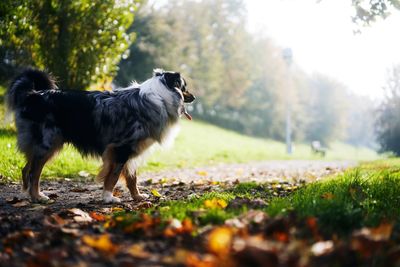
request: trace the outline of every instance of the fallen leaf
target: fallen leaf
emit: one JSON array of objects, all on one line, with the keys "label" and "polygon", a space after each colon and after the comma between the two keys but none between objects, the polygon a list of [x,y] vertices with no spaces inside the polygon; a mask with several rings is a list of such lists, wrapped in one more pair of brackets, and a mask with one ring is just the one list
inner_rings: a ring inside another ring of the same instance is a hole
[{"label": "fallen leaf", "polygon": [[111,210],[111,212],[121,212],[126,211],[122,208],[118,207],[112,207]]},{"label": "fallen leaf", "polygon": [[142,244],[134,244],[127,249],[127,253],[136,258],[142,259],[146,259],[150,257],[151,255],[150,253],[144,250],[144,245]]},{"label": "fallen leaf", "polygon": [[153,205],[151,202],[147,201],[139,203],[139,206],[138,204],[136,208],[138,209],[138,210],[151,208]]},{"label": "fallen leaf", "polygon": [[159,180],[159,184],[163,185],[163,184],[167,183],[167,178],[162,178]]},{"label": "fallen leaf", "polygon": [[118,246],[113,243],[112,242],[109,235],[108,234],[104,234],[97,237],[93,237],[89,235],[84,235],[82,238],[83,243],[84,243],[89,246],[100,251],[109,253],[114,254],[119,250]]},{"label": "fallen leaf", "polygon": [[217,266],[217,262],[215,258],[209,257],[204,258],[206,259],[202,259],[197,255],[199,254],[192,253],[188,253],[188,254],[185,261],[185,265],[188,267],[215,267]]},{"label": "fallen leaf", "polygon": [[14,207],[24,207],[30,205],[30,202],[27,200],[23,200],[18,202],[17,202],[14,204],[11,205]]},{"label": "fallen leaf", "polygon": [[191,219],[187,218],[186,218],[181,222],[176,219],[172,219],[164,230],[163,234],[167,237],[173,237],[179,234],[190,233],[192,233],[194,229]]},{"label": "fallen leaf", "polygon": [[387,223],[385,222],[374,228],[363,228],[359,231],[355,233],[356,237],[358,235],[363,236],[371,240],[376,241],[385,241],[389,240],[392,233],[393,227],[393,223]]},{"label": "fallen leaf", "polygon": [[144,213],[139,216],[141,216],[141,220],[133,223],[125,227],[124,230],[125,233],[132,233],[138,230],[142,230],[146,233],[152,228],[155,226],[159,225],[160,221],[160,219],[158,218],[154,218],[147,214]]},{"label": "fallen leaf", "polygon": [[201,176],[206,176],[209,174],[205,171],[197,171],[197,174]]},{"label": "fallen leaf", "polygon": [[66,224],[65,220],[62,218],[57,214],[51,214],[50,216],[46,216],[44,220],[44,224],[50,227],[58,227],[62,226]]},{"label": "fallen leaf", "polygon": [[76,187],[77,188],[73,188],[69,191],[74,192],[80,193],[84,192],[88,192],[90,190],[86,188]]},{"label": "fallen leaf", "polygon": [[332,252],[334,248],[334,244],[333,241],[329,240],[327,241],[321,241],[316,243],[312,245],[311,250],[311,251],[314,255],[315,256],[320,256],[328,254]]},{"label": "fallen leaf", "polygon": [[10,204],[14,204],[19,202],[22,200],[14,196],[13,198],[8,198],[7,197],[6,202]]},{"label": "fallen leaf", "polygon": [[74,229],[62,227],[60,228],[61,232],[62,232],[66,234],[69,234],[76,237],[79,236],[80,232],[80,230],[78,229]]},{"label": "fallen leaf", "polygon": [[151,192],[153,196],[160,198],[161,196],[161,195],[156,189],[152,189]]},{"label": "fallen leaf", "polygon": [[210,252],[217,255],[227,255],[230,251],[233,238],[233,233],[231,228],[225,227],[220,227],[213,229],[209,235],[208,236],[208,240],[207,247]]},{"label": "fallen leaf", "polygon": [[92,219],[88,213],[81,210],[82,209],[75,208],[71,208],[73,209],[69,209],[68,211],[75,215],[77,215],[73,217],[74,221],[78,222],[92,222],[93,219]]},{"label": "fallen leaf", "polygon": [[218,208],[225,208],[228,204],[225,200],[221,199],[214,198],[210,200],[205,200],[204,202],[204,206],[207,208],[213,209]]},{"label": "fallen leaf", "polygon": [[90,173],[86,172],[88,171],[81,170],[83,171],[79,171],[78,174],[80,177],[86,178],[90,176]]},{"label": "fallen leaf", "polygon": [[105,215],[95,212],[90,212],[89,215],[91,218],[97,221],[104,222],[102,221],[106,221],[107,217]]}]

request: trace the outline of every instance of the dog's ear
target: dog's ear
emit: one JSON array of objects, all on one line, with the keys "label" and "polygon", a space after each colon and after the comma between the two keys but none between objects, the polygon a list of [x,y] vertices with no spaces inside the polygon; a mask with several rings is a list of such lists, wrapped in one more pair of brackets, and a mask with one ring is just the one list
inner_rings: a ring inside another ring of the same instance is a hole
[{"label": "dog's ear", "polygon": [[171,89],[175,87],[181,88],[179,87],[183,86],[181,84],[182,82],[180,73],[176,72],[165,72],[163,75],[167,86]]},{"label": "dog's ear", "polygon": [[164,71],[163,69],[159,68],[153,70],[153,75],[157,77],[163,75]]}]

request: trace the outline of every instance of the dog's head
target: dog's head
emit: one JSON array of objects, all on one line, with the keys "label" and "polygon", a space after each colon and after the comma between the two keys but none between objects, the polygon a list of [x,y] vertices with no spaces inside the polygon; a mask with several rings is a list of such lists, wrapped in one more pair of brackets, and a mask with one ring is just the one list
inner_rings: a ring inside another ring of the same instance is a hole
[{"label": "dog's head", "polygon": [[154,74],[156,77],[160,77],[160,79],[165,86],[170,90],[179,95],[182,99],[184,103],[191,103],[195,100],[195,96],[189,92],[186,88],[187,84],[185,80],[181,74],[177,72],[168,71],[164,71],[159,69],[155,69],[157,70],[154,70]]}]

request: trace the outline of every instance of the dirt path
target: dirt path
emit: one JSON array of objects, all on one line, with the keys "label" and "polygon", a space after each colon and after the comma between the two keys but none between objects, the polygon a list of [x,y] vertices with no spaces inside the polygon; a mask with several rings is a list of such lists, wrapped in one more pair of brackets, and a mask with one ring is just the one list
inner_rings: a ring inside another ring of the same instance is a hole
[{"label": "dirt path", "polygon": [[[215,181],[228,183],[237,182],[246,182],[253,181],[262,183],[269,182],[312,182],[328,176],[339,173],[358,164],[356,162],[348,161],[321,161],[299,160],[281,161],[273,161],[257,162],[242,164],[221,164],[214,166],[186,169],[170,170],[153,173],[147,173],[139,174],[139,182],[143,191],[148,191],[146,187],[152,184],[162,184],[162,186],[192,184],[201,185],[209,181]],[[73,180],[66,178],[53,181],[42,181],[42,188],[47,195],[54,199],[61,198],[60,200],[71,203],[71,206],[85,202],[86,198],[91,199],[87,201],[97,204],[101,194],[101,184],[96,183],[93,178],[83,178],[81,177]],[[11,184],[1,185],[0,205],[14,197],[24,198],[20,190],[20,184],[16,182]],[[78,200],[74,200],[79,197],[84,199]],[[121,197],[128,197],[125,193]]]},{"label": "dirt path", "polygon": [[[226,188],[233,183],[250,181],[265,182],[291,183],[295,184],[314,181],[330,175],[337,174],[350,167],[355,166],[356,162],[340,161],[297,161],[271,161],[243,164],[223,164],[209,167],[158,172],[159,173],[146,173],[139,175],[141,191],[151,196],[148,202],[133,202],[124,186],[118,185],[116,194],[123,199],[122,207],[129,210],[134,210],[146,205],[164,200],[184,199],[193,194],[200,195],[211,190],[219,190],[218,186],[209,182],[218,181]],[[31,204],[26,196],[21,191],[21,186],[18,182],[0,186],[0,216],[24,214],[23,224],[30,224],[30,221],[40,221],[44,214],[63,209],[68,209],[76,207],[88,210],[103,208],[106,213],[113,205],[106,205],[101,202],[102,185],[95,182],[93,178],[80,178],[72,180],[67,178],[50,181],[42,181],[41,185],[43,192],[52,199],[52,203],[45,205]],[[160,198],[151,195],[151,189],[156,189],[163,196]]]},{"label": "dirt path", "polygon": [[[140,174],[140,190],[150,195],[149,201],[133,202],[126,191],[117,188],[116,194],[123,199],[123,204],[102,204],[101,199],[101,185],[94,182],[93,178],[63,179],[42,182],[42,189],[52,199],[51,203],[45,204],[32,204],[21,192],[19,183],[5,184],[0,184],[0,266],[26,266],[27,260],[32,262],[29,266],[89,266],[84,264],[96,262],[95,266],[161,266],[160,263],[174,253],[177,247],[186,246],[184,240],[179,239],[173,244],[167,244],[163,238],[157,238],[153,241],[145,239],[132,239],[127,240],[125,235],[118,232],[112,234],[114,240],[131,243],[140,242],[140,245],[153,252],[154,263],[150,262],[148,257],[132,265],[124,265],[119,263],[126,258],[119,259],[118,263],[110,262],[114,258],[104,258],[104,254],[92,251],[88,254],[82,250],[82,239],[84,235],[95,235],[100,233],[104,230],[101,222],[91,222],[85,221],[91,211],[105,216],[119,208],[127,211],[145,209],[164,200],[184,199],[194,195],[200,196],[206,192],[223,191],[233,187],[233,183],[249,181],[280,183],[284,186],[291,185],[297,185],[312,181],[341,172],[345,169],[356,165],[355,162],[334,161],[330,162],[318,161],[269,161],[260,163],[238,164],[226,164],[210,167]],[[281,196],[291,192],[279,191],[276,195]],[[154,189],[160,193],[161,197],[152,195]],[[56,263],[47,265],[55,257]],[[198,242],[191,237],[191,243]],[[64,264],[68,259],[71,264]]]},{"label": "dirt path", "polygon": [[156,181],[162,179],[174,179],[180,181],[187,182],[203,180],[209,180],[227,182],[237,180],[241,182],[250,181],[263,182],[284,181],[303,180],[307,182],[318,180],[323,177],[341,172],[347,168],[356,166],[358,162],[352,161],[328,161],[294,160],[285,160],[274,161],[270,161],[249,163],[243,164],[221,164],[214,166],[177,170],[179,171],[164,171],[157,173],[145,173],[141,175],[141,181],[152,179]]}]

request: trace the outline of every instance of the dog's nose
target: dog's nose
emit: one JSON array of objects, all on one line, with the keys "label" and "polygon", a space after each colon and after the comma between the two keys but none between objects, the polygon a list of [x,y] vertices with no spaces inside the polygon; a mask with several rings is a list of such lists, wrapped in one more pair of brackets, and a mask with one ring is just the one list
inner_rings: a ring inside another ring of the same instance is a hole
[{"label": "dog's nose", "polygon": [[187,92],[185,92],[184,97],[184,102],[187,103],[191,103],[195,100],[195,96]]}]

